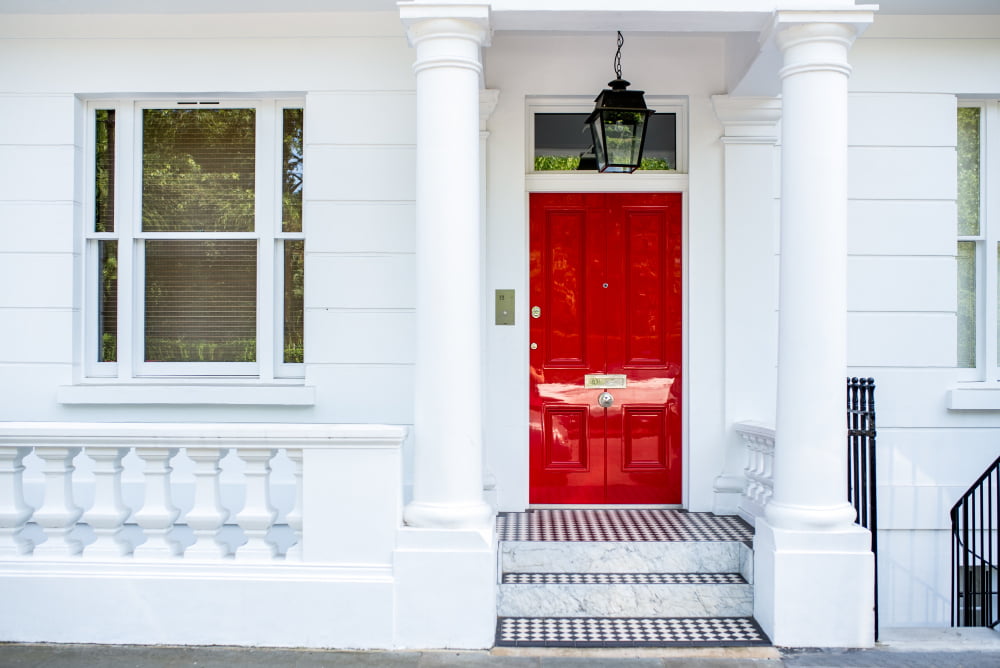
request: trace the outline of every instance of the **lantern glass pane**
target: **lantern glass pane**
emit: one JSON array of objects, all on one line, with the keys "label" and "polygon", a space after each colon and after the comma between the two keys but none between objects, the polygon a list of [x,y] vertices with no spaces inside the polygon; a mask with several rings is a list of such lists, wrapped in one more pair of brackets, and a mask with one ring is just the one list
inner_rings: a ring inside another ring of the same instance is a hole
[{"label": "lantern glass pane", "polygon": [[642,131],[645,124],[645,114],[632,112],[606,112],[604,116],[604,130],[608,168],[620,168],[624,171],[630,171],[638,166],[639,159],[642,146]]}]

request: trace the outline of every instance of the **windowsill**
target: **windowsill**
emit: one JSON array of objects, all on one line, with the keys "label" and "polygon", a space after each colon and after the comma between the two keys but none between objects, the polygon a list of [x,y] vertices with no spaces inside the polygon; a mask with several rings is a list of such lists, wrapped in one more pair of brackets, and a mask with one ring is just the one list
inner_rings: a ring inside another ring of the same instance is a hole
[{"label": "windowsill", "polygon": [[87,404],[150,405],[224,405],[228,406],[247,405],[295,406],[315,406],[315,387],[300,385],[263,385],[241,384],[226,385],[188,384],[95,384],[62,385],[57,391],[57,401],[62,404],[83,405]]},{"label": "windowsill", "polygon": [[948,410],[1000,410],[1000,387],[993,383],[977,382],[968,384],[968,386],[949,389],[946,396]]}]

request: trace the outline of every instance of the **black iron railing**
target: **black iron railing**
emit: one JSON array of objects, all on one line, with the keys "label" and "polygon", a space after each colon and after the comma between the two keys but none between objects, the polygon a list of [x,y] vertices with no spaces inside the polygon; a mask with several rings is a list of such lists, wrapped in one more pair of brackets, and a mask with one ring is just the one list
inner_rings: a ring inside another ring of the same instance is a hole
[{"label": "black iron railing", "polygon": [[875,640],[878,640],[879,619],[878,614],[877,518],[876,481],[876,429],[874,396],[875,382],[873,378],[855,378],[847,378],[848,476],[848,495],[857,512],[857,523],[870,531],[872,552],[876,555],[874,578],[875,589],[874,601]]},{"label": "black iron railing", "polygon": [[986,626],[996,628],[1000,623],[1000,607],[998,603],[998,567],[1000,563],[1000,524],[997,519],[1000,512],[1000,457],[998,457],[951,509],[952,543],[952,626]]}]

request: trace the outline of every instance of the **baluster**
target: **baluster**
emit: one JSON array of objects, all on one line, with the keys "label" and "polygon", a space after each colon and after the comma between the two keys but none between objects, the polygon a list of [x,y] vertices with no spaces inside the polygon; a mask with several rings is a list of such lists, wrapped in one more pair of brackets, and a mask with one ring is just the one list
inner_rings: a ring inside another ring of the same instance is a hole
[{"label": "baluster", "polygon": [[766,505],[773,495],[773,471],[774,451],[775,447],[773,439],[768,439],[763,442],[762,457],[762,473],[761,473],[763,492],[761,502],[762,506]]},{"label": "baluster", "polygon": [[286,560],[296,560],[301,561],[303,557],[302,545],[303,541],[302,531],[303,525],[303,451],[299,449],[288,449],[286,453],[293,466],[295,493],[293,507],[286,516],[286,520],[293,533],[296,542],[289,547],[286,553]]},{"label": "baluster", "polygon": [[80,451],[80,447],[41,447],[36,449],[35,453],[43,462],[42,470],[44,477],[44,499],[42,505],[34,513],[33,520],[44,529],[47,540],[34,548],[34,556],[44,558],[56,558],[79,555],[82,548],[80,541],[69,537],[83,511],[74,504],[72,486],[73,459]]},{"label": "baluster", "polygon": [[25,555],[29,553],[33,547],[32,542],[20,536],[24,526],[34,510],[24,502],[22,480],[23,460],[31,451],[31,447],[1,446],[0,451],[0,557]]},{"label": "baluster", "polygon": [[134,514],[134,518],[145,534],[147,541],[134,549],[134,556],[138,558],[169,558],[180,555],[180,548],[177,542],[168,536],[179,513],[178,509],[172,505],[171,501],[169,460],[177,453],[178,449],[150,447],[137,447],[134,452],[144,463],[144,478],[145,496],[143,508]]},{"label": "baluster", "polygon": [[184,518],[187,524],[194,532],[196,542],[183,553],[186,558],[205,559],[217,559],[228,555],[228,546],[217,538],[230,513],[221,504],[219,461],[227,454],[229,449],[190,447],[186,450],[187,456],[194,462],[195,490],[193,506]]},{"label": "baluster", "polygon": [[98,558],[119,557],[128,553],[131,546],[120,538],[123,524],[131,512],[123,503],[121,485],[122,461],[130,448],[114,447],[87,447],[85,453],[94,461],[95,493],[93,506],[84,514],[83,519],[96,533],[96,541],[85,548],[85,556],[89,558]]},{"label": "baluster", "polygon": [[267,539],[267,533],[273,525],[277,513],[270,501],[269,483],[270,467],[269,463],[276,451],[271,449],[236,448],[237,456],[247,465],[244,472],[246,496],[244,507],[236,516],[236,522],[243,529],[248,541],[236,550],[235,559],[240,560],[266,560],[273,559],[277,553],[276,545]]}]

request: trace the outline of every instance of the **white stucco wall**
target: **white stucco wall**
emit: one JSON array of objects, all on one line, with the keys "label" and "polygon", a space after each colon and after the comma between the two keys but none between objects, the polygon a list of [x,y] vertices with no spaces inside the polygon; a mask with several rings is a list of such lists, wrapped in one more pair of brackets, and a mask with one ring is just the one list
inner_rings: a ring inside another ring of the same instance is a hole
[{"label": "white stucco wall", "polygon": [[[0,310],[6,326],[0,329],[0,371],[5,389],[0,418],[16,420],[180,420],[410,423],[412,407],[414,129],[413,56],[397,14],[133,16],[5,16],[0,31],[0,58],[7,64],[0,73],[0,226],[3,235]],[[178,395],[175,404],[142,405],[59,403],[56,389],[79,381],[81,285],[82,178],[84,118],[81,100],[96,97],[190,94],[255,96],[273,93],[296,94],[306,99],[306,179],[305,187],[307,384],[317,387],[315,405],[204,406]]]},{"label": "white stucco wall", "polygon": [[1000,451],[1000,414],[995,410],[971,411],[947,410],[948,389],[960,386],[956,360],[956,100],[963,96],[1000,96],[1000,23],[996,17],[881,17],[853,47],[850,114],[849,297],[849,361],[851,375],[873,376],[877,381],[880,611],[882,626],[949,625],[950,507]]},{"label": "white stucco wall", "polygon": [[[0,348],[0,420],[69,421],[411,422],[414,349],[414,101],[413,56],[395,12],[375,15],[159,16],[5,16],[0,25]],[[56,391],[77,381],[80,357],[82,181],[83,100],[94,95],[299,93],[306,101],[306,384],[316,387],[316,403],[307,406],[59,403]],[[997,453],[1000,425],[997,411],[948,411],[946,392],[959,384],[955,361],[955,101],[958,96],[1000,96],[1000,21],[995,17],[881,17],[851,50],[849,363],[852,375],[874,376],[878,382],[881,604],[883,626],[948,623],[947,509]],[[613,40],[605,36],[497,34],[485,52],[485,87],[500,90],[498,107],[488,123],[485,275],[487,468],[496,480],[499,508],[518,511],[527,503],[528,273],[527,260],[526,103],[531,96],[574,96],[589,101],[612,77]],[[682,96],[688,104],[689,177],[685,199],[685,503],[693,511],[713,508],[712,484],[734,443],[731,421],[770,418],[773,400],[755,389],[740,360],[726,357],[725,335],[744,325],[726,318],[725,241],[722,132],[710,96],[725,92],[726,42],[721,36],[628,37],[623,55],[624,76],[651,96]],[[516,326],[493,326],[492,294],[499,287],[517,290]],[[775,348],[762,338],[752,368],[767,368]],[[762,290],[757,313],[774,311],[776,293]]]}]

